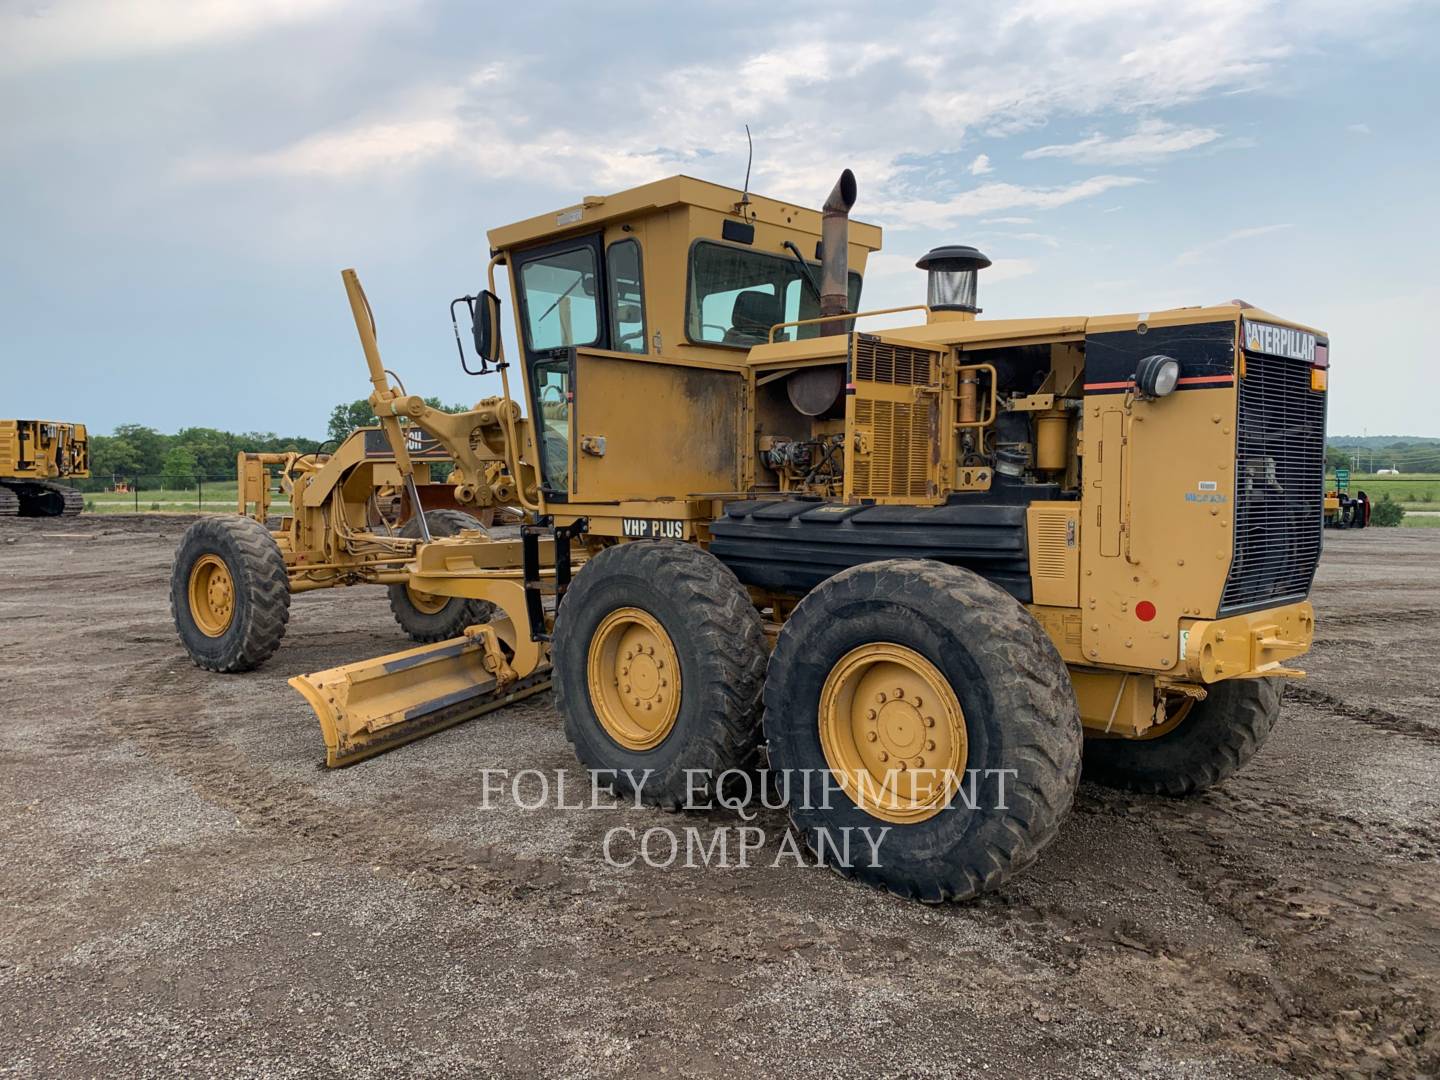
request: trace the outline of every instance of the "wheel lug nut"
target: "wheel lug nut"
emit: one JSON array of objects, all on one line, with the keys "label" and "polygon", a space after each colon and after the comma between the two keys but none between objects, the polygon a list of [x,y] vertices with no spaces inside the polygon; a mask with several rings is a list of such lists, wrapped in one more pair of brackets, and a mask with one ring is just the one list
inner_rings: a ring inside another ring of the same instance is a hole
[{"label": "wheel lug nut", "polygon": [[877,713],[875,709],[867,710],[866,716],[866,720],[873,721],[877,719]]},{"label": "wheel lug nut", "polygon": [[624,693],[631,693],[631,685],[627,683],[624,685],[623,690]]},{"label": "wheel lug nut", "polygon": [[925,745],[925,749],[928,751],[934,751],[936,747],[936,743],[932,740],[928,740]]},{"label": "wheel lug nut", "polygon": [[904,696],[904,692],[903,688],[896,688],[895,695],[896,699],[902,699]]},{"label": "wheel lug nut", "polygon": [[913,698],[913,705],[917,708],[923,707],[923,699],[917,696],[918,697]]},{"label": "wheel lug nut", "polygon": [[932,717],[926,717],[924,721],[926,728],[933,728],[935,725],[935,719]]},{"label": "wheel lug nut", "polygon": [[663,669],[665,665],[663,659],[655,661],[655,665],[658,670]]},{"label": "wheel lug nut", "polygon": [[665,688],[668,684],[667,679],[660,679],[658,684],[660,688]]},{"label": "wheel lug nut", "polygon": [[899,759],[897,765],[897,770],[902,772],[907,770],[907,762],[903,759]]},{"label": "wheel lug nut", "polygon": [[644,705],[645,711],[651,711],[653,708],[653,704],[647,700]]},{"label": "wheel lug nut", "polygon": [[866,740],[870,742],[875,742],[877,739],[877,735],[875,731],[871,731],[866,733]]},{"label": "wheel lug nut", "polygon": [[889,760],[889,756],[887,752],[883,750],[881,750],[878,755],[878,757],[881,762],[885,762]]},{"label": "wheel lug nut", "polygon": [[876,696],[876,701],[882,704],[886,702],[887,698],[884,692],[879,692]]}]

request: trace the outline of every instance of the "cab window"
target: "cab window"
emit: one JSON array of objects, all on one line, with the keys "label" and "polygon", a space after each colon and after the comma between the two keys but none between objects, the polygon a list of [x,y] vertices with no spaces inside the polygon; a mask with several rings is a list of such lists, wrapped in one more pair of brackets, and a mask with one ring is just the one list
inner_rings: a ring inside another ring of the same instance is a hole
[{"label": "cab window", "polygon": [[566,353],[537,360],[532,363],[536,406],[539,415],[536,426],[539,437],[542,479],[546,492],[563,494],[568,491],[569,469],[569,428],[571,405],[571,392],[569,358]]},{"label": "cab window", "polygon": [[610,300],[611,336],[614,350],[641,354],[647,352],[641,267],[641,251],[638,242],[631,238],[611,244],[607,251],[608,293]]},{"label": "cab window", "polygon": [[599,295],[595,248],[587,245],[550,253],[525,262],[519,269],[525,315],[524,323],[528,347],[533,351],[596,344],[600,336]]},{"label": "cab window", "polygon": [[[770,328],[782,322],[815,318],[819,312],[819,298],[794,259],[702,240],[692,248],[688,288],[687,336],[694,342],[745,348],[768,341]],[[806,326],[785,328],[777,334],[777,341],[819,336],[819,324]],[[849,305],[852,311],[858,308],[862,277],[853,271],[849,276]],[[817,286],[821,269],[817,262],[806,263]]]}]

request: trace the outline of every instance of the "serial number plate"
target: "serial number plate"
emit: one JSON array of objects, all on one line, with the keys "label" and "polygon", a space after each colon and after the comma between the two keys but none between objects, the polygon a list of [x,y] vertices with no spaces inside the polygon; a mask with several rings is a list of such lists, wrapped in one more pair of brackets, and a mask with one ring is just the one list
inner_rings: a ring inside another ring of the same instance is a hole
[{"label": "serial number plate", "polygon": [[622,535],[627,538],[648,538],[685,540],[685,522],[679,520],[644,518],[622,518]]}]

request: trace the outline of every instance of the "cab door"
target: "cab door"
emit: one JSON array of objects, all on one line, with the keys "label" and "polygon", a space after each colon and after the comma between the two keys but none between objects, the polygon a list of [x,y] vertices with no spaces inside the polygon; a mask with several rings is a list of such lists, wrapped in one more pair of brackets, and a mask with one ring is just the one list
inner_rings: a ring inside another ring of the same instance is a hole
[{"label": "cab door", "polygon": [[610,348],[611,340],[602,233],[596,232],[551,243],[514,255],[513,278],[526,361],[528,410],[534,420],[540,459],[541,486],[548,501],[565,502],[571,493],[576,441],[573,430],[574,358],[577,347]]}]

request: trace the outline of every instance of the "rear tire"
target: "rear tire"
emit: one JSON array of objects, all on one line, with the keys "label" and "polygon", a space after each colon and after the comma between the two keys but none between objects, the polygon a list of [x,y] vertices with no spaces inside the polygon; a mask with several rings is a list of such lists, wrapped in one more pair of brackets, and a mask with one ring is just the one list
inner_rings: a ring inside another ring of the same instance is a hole
[{"label": "rear tire", "polygon": [[1204,791],[1234,774],[1256,755],[1268,737],[1280,712],[1281,681],[1273,678],[1234,679],[1211,685],[1206,699],[1196,702],[1182,721],[1169,732],[1152,739],[1087,738],[1084,753],[1084,778],[1101,784],[1144,793],[1181,797]]},{"label": "rear tire", "polygon": [[[395,620],[412,640],[425,643],[438,641],[458,636],[469,626],[490,621],[494,614],[494,605],[488,602],[454,597],[446,598],[414,593],[404,583],[388,586],[389,602]],[[467,530],[486,531],[481,522],[470,515],[456,510],[441,509],[425,511],[425,518],[432,538],[449,537]],[[413,515],[400,530],[399,536],[415,539],[421,538],[419,518]]]},{"label": "rear tire", "polygon": [[718,559],[694,545],[671,541],[635,541],[607,548],[585,564],[565,596],[556,619],[553,655],[556,704],[578,759],[589,769],[614,775],[613,789],[622,794],[638,790],[641,802],[674,810],[701,799],[705,785],[697,772],[693,794],[687,770],[703,770],[711,788],[726,770],[754,768],[759,748],[761,691],[767,653],[761,620],[742,584]]},{"label": "rear tire", "polygon": [[172,573],[170,595],[172,616],[181,641],[194,663],[207,670],[228,673],[248,671],[260,665],[273,654],[283,639],[288,619],[290,596],[284,558],[271,534],[259,522],[247,517],[217,515],[197,521],[188,528],[180,543]]},{"label": "rear tire", "polygon": [[[766,676],[764,726],[772,769],[789,794],[791,822],[812,849],[839,872],[904,896],[931,902],[966,899],[996,888],[1052,841],[1071,806],[1079,776],[1082,737],[1079,712],[1067,669],[1044,630],[1014,598],[968,570],[926,560],[889,560],[853,567],[825,581],[803,599],[780,633]],[[851,795],[844,778],[899,768],[903,761],[911,774],[897,776],[895,788],[932,791],[931,798],[898,808]],[[832,693],[834,682],[871,651],[883,652],[884,680],[867,686],[868,675],[854,683],[849,698]],[[915,778],[948,770],[963,778],[961,792]],[[888,829],[874,859],[859,830]],[[838,849],[842,838],[852,839],[846,859]],[[831,780],[822,799],[815,777]],[[1006,769],[1002,799],[997,772]],[[915,680],[926,700],[916,699]]]}]

